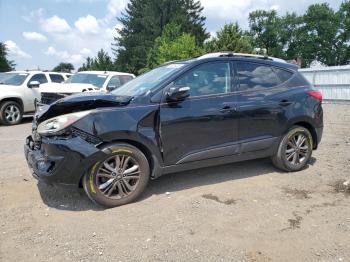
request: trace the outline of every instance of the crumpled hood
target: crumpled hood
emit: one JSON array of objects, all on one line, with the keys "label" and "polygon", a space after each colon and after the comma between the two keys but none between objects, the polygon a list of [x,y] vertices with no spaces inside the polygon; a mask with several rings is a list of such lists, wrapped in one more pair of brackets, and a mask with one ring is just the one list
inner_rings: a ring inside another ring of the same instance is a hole
[{"label": "crumpled hood", "polygon": [[50,105],[44,105],[39,107],[35,115],[35,120],[39,123],[53,117],[61,115],[70,113],[83,111],[106,107],[116,107],[125,106],[130,103],[132,97],[126,96],[117,96],[112,94],[108,94],[100,92],[88,92],[79,94],[68,96],[59,100],[54,103]]},{"label": "crumpled hood", "polygon": [[99,89],[97,88],[91,84],[75,83],[44,83],[46,84],[41,84],[39,89],[41,93],[77,93],[89,91],[96,91]]}]

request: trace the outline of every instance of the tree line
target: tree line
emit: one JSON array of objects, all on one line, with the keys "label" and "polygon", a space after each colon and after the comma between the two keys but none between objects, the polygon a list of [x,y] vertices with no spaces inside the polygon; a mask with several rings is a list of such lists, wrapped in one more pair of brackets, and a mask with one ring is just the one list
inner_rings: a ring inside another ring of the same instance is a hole
[{"label": "tree line", "polygon": [[304,14],[288,13],[282,16],[276,10],[256,10],[249,14],[249,27],[246,31],[236,22],[225,24],[212,38],[205,28],[205,19],[200,1],[196,0],[131,0],[118,20],[122,25],[122,29],[118,30],[119,36],[115,38],[112,44],[112,57],[104,50],[99,51],[95,57],[88,57],[79,70],[114,70],[140,74],[153,68],[167,61],[191,58],[210,52],[228,51],[260,54],[277,57],[288,60],[300,60],[303,67],[309,66],[312,61],[317,60],[329,66],[350,64],[350,0],[344,1],[337,10],[333,10],[328,3],[313,4],[308,7]]},{"label": "tree line", "polygon": [[289,13],[281,16],[276,10],[256,10],[249,14],[249,27],[246,31],[236,22],[226,24],[212,37],[206,32],[205,23],[205,18],[202,13],[203,9],[199,1],[191,0],[131,0],[119,20],[123,27],[118,31],[119,37],[115,38],[112,47],[114,59],[101,49],[96,58],[88,58],[83,67],[85,69],[93,68],[97,70],[106,68],[139,74],[151,69],[167,61],[191,58],[209,52],[229,51],[247,53],[254,53],[277,57],[287,60],[301,60],[301,67],[308,67],[312,61],[316,60],[329,66],[350,64],[350,1],[344,1],[337,10],[333,10],[328,3],[311,4],[303,14]]}]

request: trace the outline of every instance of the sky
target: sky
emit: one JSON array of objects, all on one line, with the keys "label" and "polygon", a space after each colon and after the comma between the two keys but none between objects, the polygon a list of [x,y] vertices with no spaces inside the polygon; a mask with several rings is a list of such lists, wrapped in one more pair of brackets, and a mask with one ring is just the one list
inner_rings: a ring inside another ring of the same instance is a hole
[{"label": "sky", "polygon": [[[81,66],[86,57],[96,55],[97,51],[102,48],[111,53],[111,44],[117,33],[116,28],[121,28],[121,24],[117,21],[127,4],[129,0],[0,0],[0,42],[5,42],[9,51],[9,58],[15,61],[17,70],[34,69],[50,70],[60,62],[71,62],[77,68]],[[223,0],[200,0],[204,8],[203,13],[206,17],[206,25],[207,31],[213,34],[226,23],[237,22],[244,28],[248,27],[248,13],[257,9],[276,10],[281,14],[288,12],[295,12],[302,15],[310,4],[328,2],[333,9],[338,9],[343,0],[330,0],[326,1],[314,0]]]}]

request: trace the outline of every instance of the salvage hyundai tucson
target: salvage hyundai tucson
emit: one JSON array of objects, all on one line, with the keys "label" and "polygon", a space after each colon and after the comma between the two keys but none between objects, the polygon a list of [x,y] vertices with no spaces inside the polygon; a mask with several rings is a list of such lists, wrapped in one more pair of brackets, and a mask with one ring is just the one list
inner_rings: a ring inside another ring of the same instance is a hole
[{"label": "salvage hyundai tucson", "polygon": [[277,168],[290,172],[302,170],[307,166],[313,150],[317,148],[322,136],[323,122],[322,97],[298,71],[297,67],[275,58],[225,52],[208,54],[191,60],[170,62],[140,76],[110,93],[88,93],[65,97],[50,105],[43,106],[38,109],[33,122],[32,135],[27,137],[25,147],[25,155],[34,177],[49,184],[79,187],[83,187],[89,198],[98,204],[108,207],[114,207],[132,202],[144,191],[149,180],[157,178],[164,174],[246,160],[270,157]]}]

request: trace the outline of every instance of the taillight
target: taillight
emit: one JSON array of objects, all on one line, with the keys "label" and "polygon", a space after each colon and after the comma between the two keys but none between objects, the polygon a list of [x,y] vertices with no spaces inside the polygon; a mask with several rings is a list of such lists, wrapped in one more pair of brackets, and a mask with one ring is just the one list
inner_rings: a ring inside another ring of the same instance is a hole
[{"label": "taillight", "polygon": [[321,92],[314,90],[310,90],[312,91],[308,91],[307,93],[314,98],[319,101],[322,102],[323,99],[322,96]]}]

